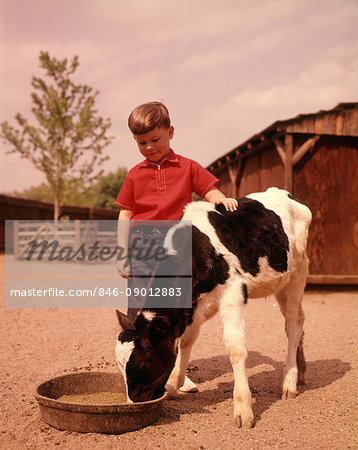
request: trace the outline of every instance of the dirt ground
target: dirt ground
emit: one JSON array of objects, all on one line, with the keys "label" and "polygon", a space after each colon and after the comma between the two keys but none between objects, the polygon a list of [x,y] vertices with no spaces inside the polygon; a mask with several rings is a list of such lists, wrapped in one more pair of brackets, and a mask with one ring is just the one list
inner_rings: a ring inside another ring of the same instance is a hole
[{"label": "dirt ground", "polygon": [[4,307],[4,256],[0,254],[1,286],[1,304],[0,321],[1,381],[0,448],[63,449],[137,449],[158,448],[181,449],[260,449],[274,448],[333,449],[358,448],[357,407],[358,394],[357,383],[358,366],[357,362],[358,290],[328,291],[308,290],[304,296],[305,324],[305,351],[307,363],[306,385],[299,388],[300,394],[295,400],[280,401],[281,371],[286,349],[283,320],[274,298],[249,300],[247,315],[247,341],[249,353],[247,364],[250,386],[255,400],[254,409],[256,424],[252,430],[235,429],[233,422],[233,374],[223,346],[221,322],[218,315],[205,324],[194,347],[190,364],[190,377],[200,386],[197,394],[184,394],[177,400],[166,400],[159,420],[154,424],[141,430],[120,435],[83,434],[69,431],[60,431],[49,426],[42,420],[33,393],[37,384],[54,376],[85,370],[116,371],[114,348],[118,330],[114,309],[10,309]]}]

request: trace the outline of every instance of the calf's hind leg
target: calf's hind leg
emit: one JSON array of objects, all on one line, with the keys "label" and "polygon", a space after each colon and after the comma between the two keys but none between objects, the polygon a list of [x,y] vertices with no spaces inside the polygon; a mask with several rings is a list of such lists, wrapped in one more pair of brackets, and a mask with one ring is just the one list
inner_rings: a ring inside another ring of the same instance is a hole
[{"label": "calf's hind leg", "polygon": [[[302,334],[297,350],[296,360],[298,369],[298,378],[297,385],[304,385],[305,383],[305,373],[307,368],[304,355],[303,346],[303,342],[304,332],[302,332]],[[303,315],[303,310],[302,313]]]},{"label": "calf's hind leg", "polygon": [[282,389],[282,399],[293,398],[298,394],[297,388],[297,384],[304,384],[304,377],[306,369],[306,365],[303,350],[303,334],[304,315],[302,307],[302,300],[306,279],[304,273],[300,276],[293,277],[290,281],[289,284],[275,295],[280,307],[282,313],[285,319],[285,329],[288,340],[288,347],[286,360],[284,365]]},{"label": "calf's hind leg", "polygon": [[239,280],[232,279],[227,281],[220,303],[220,313],[222,318],[224,331],[223,336],[226,350],[233,368],[234,376],[234,393],[233,397],[234,405],[234,419],[238,427],[251,428],[254,424],[254,418],[252,408],[252,401],[246,370],[246,364],[247,352],[245,338],[245,320],[244,316],[245,306],[245,296],[242,282]]}]

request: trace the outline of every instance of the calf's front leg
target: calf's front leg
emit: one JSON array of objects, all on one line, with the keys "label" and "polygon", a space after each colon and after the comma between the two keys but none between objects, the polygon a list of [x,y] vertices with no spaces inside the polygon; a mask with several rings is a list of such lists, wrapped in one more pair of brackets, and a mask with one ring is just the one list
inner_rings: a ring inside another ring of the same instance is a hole
[{"label": "calf's front leg", "polygon": [[175,365],[170,375],[166,385],[166,389],[169,395],[170,396],[174,397],[177,395],[177,391],[184,383],[186,371],[188,364],[192,347],[199,334],[200,328],[200,324],[194,321],[189,327],[187,327],[184,333],[179,340],[178,345],[178,352],[176,360]]},{"label": "calf's front leg", "polygon": [[246,370],[246,364],[247,352],[245,338],[245,322],[244,313],[246,308],[244,291],[242,282],[238,280],[229,279],[223,289],[223,294],[220,303],[220,312],[223,323],[223,337],[227,353],[233,368],[234,376],[234,393],[233,397],[234,407],[234,419],[237,427],[250,428],[254,426],[254,417],[252,409],[252,401]]}]

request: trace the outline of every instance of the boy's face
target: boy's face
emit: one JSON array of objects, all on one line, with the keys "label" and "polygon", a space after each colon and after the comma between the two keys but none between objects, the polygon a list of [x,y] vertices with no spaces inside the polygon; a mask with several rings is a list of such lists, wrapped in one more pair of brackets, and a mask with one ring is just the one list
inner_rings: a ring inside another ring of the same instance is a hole
[{"label": "boy's face", "polygon": [[137,143],[139,149],[142,155],[149,160],[153,162],[158,164],[165,159],[168,154],[170,150],[170,140],[172,139],[174,132],[173,126],[168,127],[170,128],[157,127],[150,131],[146,133],[138,135],[133,135]]}]

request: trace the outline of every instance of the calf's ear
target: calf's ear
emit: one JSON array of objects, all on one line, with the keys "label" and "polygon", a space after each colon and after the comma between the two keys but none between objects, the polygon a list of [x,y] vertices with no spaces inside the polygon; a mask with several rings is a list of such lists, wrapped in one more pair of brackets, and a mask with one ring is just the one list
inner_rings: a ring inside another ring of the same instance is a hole
[{"label": "calf's ear", "polygon": [[123,313],[118,310],[116,310],[116,314],[120,325],[123,330],[131,329],[135,329],[134,324],[134,322],[127,316]]},{"label": "calf's ear", "polygon": [[149,337],[151,342],[156,342],[164,340],[169,336],[169,323],[167,319],[163,317],[155,317],[151,322],[149,328]]}]

